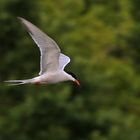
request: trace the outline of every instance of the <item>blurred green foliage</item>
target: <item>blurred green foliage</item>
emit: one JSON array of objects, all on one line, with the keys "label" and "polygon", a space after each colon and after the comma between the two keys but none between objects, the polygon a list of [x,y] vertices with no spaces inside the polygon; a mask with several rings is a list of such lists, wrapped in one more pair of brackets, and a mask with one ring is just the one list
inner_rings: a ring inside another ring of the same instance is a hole
[{"label": "blurred green foliage", "polygon": [[22,79],[31,78],[39,73],[39,51],[25,30],[15,17],[19,16],[23,17],[35,24],[50,36],[57,42],[64,53],[70,56],[72,61],[66,69],[72,71],[77,74],[81,82],[81,87],[78,88],[70,82],[63,83],[55,85],[45,85],[38,87],[33,85],[15,86],[0,85],[0,140],[89,140],[140,140],[140,66],[139,62],[140,58],[140,0],[120,0],[116,1],[108,0],[64,0],[66,1],[50,0],[1,0],[0,3],[0,54],[0,81],[11,79]]}]

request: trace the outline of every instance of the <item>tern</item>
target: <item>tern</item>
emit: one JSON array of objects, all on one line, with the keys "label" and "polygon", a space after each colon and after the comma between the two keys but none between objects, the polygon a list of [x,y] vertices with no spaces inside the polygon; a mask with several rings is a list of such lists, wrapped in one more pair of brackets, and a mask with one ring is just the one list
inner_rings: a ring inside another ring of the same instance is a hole
[{"label": "tern", "polygon": [[38,76],[30,79],[20,80],[11,80],[5,81],[12,85],[31,84],[53,84],[65,81],[72,81],[78,85],[79,87],[80,83],[78,79],[77,81],[76,75],[71,72],[65,72],[64,69],[66,65],[70,62],[70,58],[62,53],[56,42],[46,34],[43,32],[37,27],[30,22],[25,19],[21,17],[18,17],[18,18],[21,22],[33,40],[39,48],[41,54],[40,59],[40,71]]}]

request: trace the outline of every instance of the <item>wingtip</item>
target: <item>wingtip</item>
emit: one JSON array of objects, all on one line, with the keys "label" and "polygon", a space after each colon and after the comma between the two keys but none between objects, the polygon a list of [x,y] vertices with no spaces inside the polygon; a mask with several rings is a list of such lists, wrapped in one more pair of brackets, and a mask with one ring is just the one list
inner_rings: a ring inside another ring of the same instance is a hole
[{"label": "wingtip", "polygon": [[21,21],[23,20],[23,18],[19,16],[17,16],[17,19]]},{"label": "wingtip", "polygon": [[22,17],[18,16],[17,18],[20,22],[25,23],[23,22],[27,22],[26,19],[25,19]]}]

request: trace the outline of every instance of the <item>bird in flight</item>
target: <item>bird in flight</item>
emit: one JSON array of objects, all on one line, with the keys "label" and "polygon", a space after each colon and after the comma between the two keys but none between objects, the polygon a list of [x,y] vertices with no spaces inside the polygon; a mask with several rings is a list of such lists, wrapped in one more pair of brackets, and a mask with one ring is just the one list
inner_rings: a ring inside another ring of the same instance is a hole
[{"label": "bird in flight", "polygon": [[80,85],[80,83],[78,79],[77,81],[76,75],[71,72],[65,72],[64,69],[66,65],[70,62],[70,58],[62,53],[61,52],[60,48],[58,46],[55,41],[43,32],[37,27],[30,22],[25,19],[21,17],[18,17],[18,18],[21,22],[25,28],[36,44],[39,48],[41,54],[40,59],[40,69],[39,76],[30,79],[20,80],[12,80],[4,81],[9,83],[12,85],[31,84],[53,84],[65,81],[72,81],[78,85],[79,87]]}]

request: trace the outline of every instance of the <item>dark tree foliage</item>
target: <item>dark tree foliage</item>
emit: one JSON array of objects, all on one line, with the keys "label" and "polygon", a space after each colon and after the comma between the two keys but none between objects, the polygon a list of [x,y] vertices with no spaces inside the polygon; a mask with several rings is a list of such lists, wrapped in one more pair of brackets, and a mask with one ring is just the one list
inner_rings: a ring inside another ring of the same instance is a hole
[{"label": "dark tree foliage", "polygon": [[[139,16],[139,0],[120,0],[116,1],[108,0],[64,0],[66,1],[50,0],[0,0],[0,82],[0,140],[89,140],[140,140],[140,95],[140,67],[139,63],[140,55],[140,41],[139,37],[140,33]],[[77,78],[81,81],[81,86],[77,87],[73,83],[67,82],[54,85],[47,85],[37,86],[33,85],[11,86],[2,83],[2,81],[12,79],[24,79],[31,78],[38,75],[39,69],[39,51],[35,44],[17,19],[17,16],[24,17],[36,25],[51,37],[56,40],[62,51],[71,58],[71,63],[66,67],[66,71],[71,71],[76,74]]]}]

